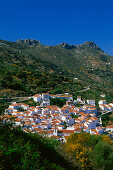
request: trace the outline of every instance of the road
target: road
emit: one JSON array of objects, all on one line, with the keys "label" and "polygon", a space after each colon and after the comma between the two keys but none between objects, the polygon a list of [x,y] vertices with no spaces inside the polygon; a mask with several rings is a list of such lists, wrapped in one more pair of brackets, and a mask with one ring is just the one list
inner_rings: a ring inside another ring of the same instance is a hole
[{"label": "road", "polygon": [[[0,100],[13,100],[20,99],[17,101],[22,101],[31,99],[33,97],[14,97],[12,98],[0,98]],[[83,92],[89,90],[91,85],[88,86],[88,87],[82,90],[78,91],[79,92]]]},{"label": "road", "polygon": [[88,87],[82,90],[78,91],[79,92],[83,92],[91,89],[90,88],[91,85],[88,86]]},{"label": "road", "polygon": [[0,98],[0,100],[14,100],[21,101],[28,100],[32,97],[14,97],[12,98]]},{"label": "road", "polygon": [[13,99],[11,100],[16,99],[22,99],[27,98],[27,99],[32,97],[14,97],[12,98],[0,98],[0,100],[5,99]]},{"label": "road", "polygon": [[104,113],[102,111],[102,114],[97,117],[100,117],[107,114],[111,112],[112,111],[108,111]]}]

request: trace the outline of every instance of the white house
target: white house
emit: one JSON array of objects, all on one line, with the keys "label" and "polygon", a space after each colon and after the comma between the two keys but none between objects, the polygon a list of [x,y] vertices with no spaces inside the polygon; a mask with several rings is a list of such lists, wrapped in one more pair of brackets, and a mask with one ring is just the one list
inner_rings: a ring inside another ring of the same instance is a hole
[{"label": "white house", "polygon": [[113,103],[109,103],[112,107],[113,107]]},{"label": "white house", "polygon": [[73,101],[73,99],[72,95],[61,95],[57,97],[61,99],[66,99],[68,101]]},{"label": "white house", "polygon": [[74,131],[76,133],[81,133],[82,131],[82,129],[80,128],[75,128]]},{"label": "white house", "polygon": [[43,103],[42,101],[41,106],[49,106],[50,104],[50,100],[43,100]]},{"label": "white house", "polygon": [[96,127],[97,132],[101,134],[103,134],[105,130],[105,127]]},{"label": "white house", "polygon": [[58,132],[57,128],[52,129],[54,130],[53,133],[54,136],[57,136]]},{"label": "white house", "polygon": [[101,110],[105,111],[109,111],[109,108],[107,104],[106,105],[100,104],[99,106]]},{"label": "white house", "polygon": [[67,119],[67,124],[69,125],[73,125],[75,123],[75,119],[71,118]]},{"label": "white house", "polygon": [[49,100],[50,96],[48,93],[43,93],[42,95],[42,99],[45,100]]},{"label": "white house", "polygon": [[95,106],[95,100],[87,100],[87,104]]},{"label": "white house", "polygon": [[61,130],[58,130],[57,132],[57,136],[69,136],[74,133],[74,130],[70,130],[65,129]]},{"label": "white house", "polygon": [[106,127],[106,131],[110,131],[113,132],[113,125],[110,125]]},{"label": "white house", "polygon": [[21,119],[17,118],[15,121],[15,125],[18,126],[22,126],[21,121]]},{"label": "white house", "polygon": [[81,96],[77,96],[77,102],[81,102]]},{"label": "white house", "polygon": [[10,113],[14,112],[14,110],[17,111],[17,109],[13,109],[12,107],[5,109],[5,113],[8,114],[12,114]]},{"label": "white house", "polygon": [[85,121],[84,125],[90,130],[91,129],[95,129],[98,122],[98,118],[97,117],[93,117],[91,118],[86,121]]},{"label": "white house", "polygon": [[63,107],[61,108],[60,109],[60,113],[66,114],[69,113],[69,109],[64,107]]},{"label": "white house", "polygon": [[113,111],[113,106],[109,104],[107,104],[107,105],[109,109],[109,111]]},{"label": "white house", "polygon": [[35,102],[41,102],[41,98],[42,100],[41,94],[37,94],[33,96],[32,97]]},{"label": "white house", "polygon": [[81,100],[81,103],[79,104],[85,104],[85,99]]},{"label": "white house", "polygon": [[35,111],[30,109],[31,110],[27,110],[31,113],[28,115],[35,115]]},{"label": "white house", "polygon": [[99,135],[99,131],[98,133],[96,129],[90,129],[90,134],[94,135],[92,134]]},{"label": "white house", "polygon": [[66,121],[66,116],[63,115],[62,118],[63,121]]},{"label": "white house", "polygon": [[101,95],[99,96],[104,98],[105,96],[105,94],[99,94]]},{"label": "white house", "polygon": [[100,104],[105,105],[106,104],[106,100],[101,100],[97,103],[100,105]]},{"label": "white house", "polygon": [[9,108],[12,109],[17,109],[21,106],[15,102],[13,102],[10,106],[9,104]]},{"label": "white house", "polygon": [[35,110],[34,110],[37,114],[41,114],[42,111],[41,108],[40,108],[36,106]]},{"label": "white house", "polygon": [[28,110],[29,109],[29,105],[28,105],[24,103],[19,103],[19,104],[23,109]]},{"label": "white house", "polygon": [[73,101],[66,101],[66,105],[71,106],[73,106],[73,104],[74,106]]}]

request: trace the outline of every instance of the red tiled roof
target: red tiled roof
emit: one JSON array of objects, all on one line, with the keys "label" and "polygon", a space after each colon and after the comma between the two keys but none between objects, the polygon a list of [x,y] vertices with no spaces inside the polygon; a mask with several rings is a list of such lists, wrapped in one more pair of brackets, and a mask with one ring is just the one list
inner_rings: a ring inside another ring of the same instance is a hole
[{"label": "red tiled roof", "polygon": [[63,133],[74,133],[74,130],[59,130]]},{"label": "red tiled roof", "polygon": [[105,128],[113,128],[113,125],[110,125]]}]

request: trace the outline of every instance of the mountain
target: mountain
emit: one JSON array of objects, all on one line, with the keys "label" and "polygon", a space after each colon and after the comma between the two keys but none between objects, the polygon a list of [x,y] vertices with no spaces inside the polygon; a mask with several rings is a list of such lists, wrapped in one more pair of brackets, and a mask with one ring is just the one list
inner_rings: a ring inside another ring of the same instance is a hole
[{"label": "mountain", "polygon": [[80,45],[70,45],[64,42],[58,45],[67,49],[80,49],[89,48],[94,50],[98,49],[96,50],[101,50],[100,47],[99,47],[92,41],[86,41],[86,42]]},{"label": "mountain", "polygon": [[[19,82],[23,88],[20,90],[26,90],[34,92],[46,91],[53,92],[71,92],[75,93],[83,88],[88,87],[86,86],[91,85],[91,89],[95,92],[95,91],[109,93],[112,95],[113,89],[113,57],[107,54],[97,45],[91,41],[86,41],[85,43],[78,45],[71,45],[64,42],[55,46],[50,46],[42,45],[38,40],[33,40],[27,39],[29,40],[19,40],[16,42],[12,42],[0,40],[0,57],[1,73],[0,77],[1,83],[0,87],[2,91],[7,88],[7,90],[12,88],[11,84],[8,88],[8,83],[5,82],[5,77],[10,71],[10,76],[12,73],[12,82]],[[14,92],[17,89],[13,87]],[[29,74],[24,72],[31,72]],[[77,79],[75,82],[75,77]]]},{"label": "mountain", "polygon": [[[25,48],[22,50],[23,52],[24,53],[35,56],[38,58],[42,59],[43,61],[47,61],[55,64],[63,69],[64,69],[74,76],[81,80],[87,85],[88,83],[95,84],[99,84],[103,86],[104,85],[107,89],[108,85],[110,87],[112,87],[113,83],[112,79],[113,71],[113,57],[103,52],[100,47],[98,47],[95,43],[91,41],[88,41],[80,45],[70,45],[66,43],[62,43],[62,44],[55,46],[45,46],[38,48]],[[83,81],[86,80],[86,83]]]},{"label": "mountain", "polygon": [[[10,42],[1,40],[0,43],[0,92],[0,96],[8,97],[17,96],[31,95],[37,93],[42,92],[61,93],[66,91],[70,91],[73,81],[71,77],[70,79],[70,74],[65,70],[53,63],[40,59],[36,56],[23,52],[23,49],[27,49],[30,48],[30,46],[19,42]],[[81,90],[79,89],[83,88],[80,82],[75,82],[73,88],[77,89],[75,90]],[[35,46],[31,46],[31,50],[33,48],[38,48]]]},{"label": "mountain", "polygon": [[40,41],[32,39],[26,39],[22,40],[24,39],[21,39],[17,40],[17,42],[23,44],[23,45],[36,46],[42,46],[42,43],[41,45]]}]

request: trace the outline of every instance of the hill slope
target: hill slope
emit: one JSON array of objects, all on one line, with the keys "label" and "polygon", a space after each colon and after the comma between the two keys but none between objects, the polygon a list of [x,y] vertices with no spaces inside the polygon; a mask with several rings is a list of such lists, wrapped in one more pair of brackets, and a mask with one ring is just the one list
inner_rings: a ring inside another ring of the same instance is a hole
[{"label": "hill slope", "polygon": [[[113,73],[113,57],[105,53],[93,42],[89,41],[84,43],[80,45],[70,45],[66,43],[63,43],[56,46],[48,46],[42,45],[39,41],[33,40],[18,40],[18,42],[11,42],[0,40],[0,64],[2,65],[1,70],[1,90],[7,87],[7,82],[5,87],[4,85],[5,78],[4,78],[3,74],[7,75],[6,72],[15,72],[15,70],[19,70],[20,73],[21,71],[21,75],[16,74],[17,75],[13,75],[13,79],[15,78],[19,80],[23,87],[25,83],[24,91],[27,86],[27,91],[31,90],[35,92],[40,90],[40,88],[43,88],[42,91],[46,91],[55,92],[53,88],[56,88],[56,92],[62,92],[62,88],[65,91],[76,91],[81,89],[85,86],[92,85],[92,89],[99,89],[99,91],[108,92],[112,93],[113,81],[112,77]],[[77,77],[80,80],[77,82],[73,82],[73,78]],[[33,72],[33,75],[28,75],[32,73],[24,73],[27,72]],[[23,77],[21,77],[25,74],[28,74]],[[30,80],[31,77],[35,78]],[[58,88],[55,87],[58,86]],[[11,88],[13,87],[8,87]]]},{"label": "hill slope", "polygon": [[[34,55],[23,52],[22,53],[22,49],[27,49],[30,47],[22,44],[4,41],[1,41],[0,46],[0,95],[8,97],[7,96],[11,97],[12,95],[15,96],[31,95],[35,93],[42,92],[61,93],[61,92],[70,91],[69,87],[72,83],[72,78],[70,78],[70,74],[62,68],[51,62],[45,61],[41,59]],[[78,90],[82,89],[82,85],[79,83],[79,87],[75,82],[75,89],[79,89]],[[21,51],[18,49],[21,48]]]},{"label": "hill slope", "polygon": [[93,81],[92,82],[94,85],[94,82],[101,84],[107,87],[108,86],[112,86],[112,84],[113,82],[111,81],[113,73],[113,57],[110,56],[105,53],[93,42],[87,42],[85,43],[77,46],[65,44],[66,45],[61,44],[57,46],[44,46],[40,48],[31,47],[31,48],[24,49],[23,52],[37,56],[37,58],[43,59],[44,61],[48,61],[53,63],[68,71],[70,73],[76,75],[74,76],[84,81],[85,78],[88,81],[85,83]]}]

